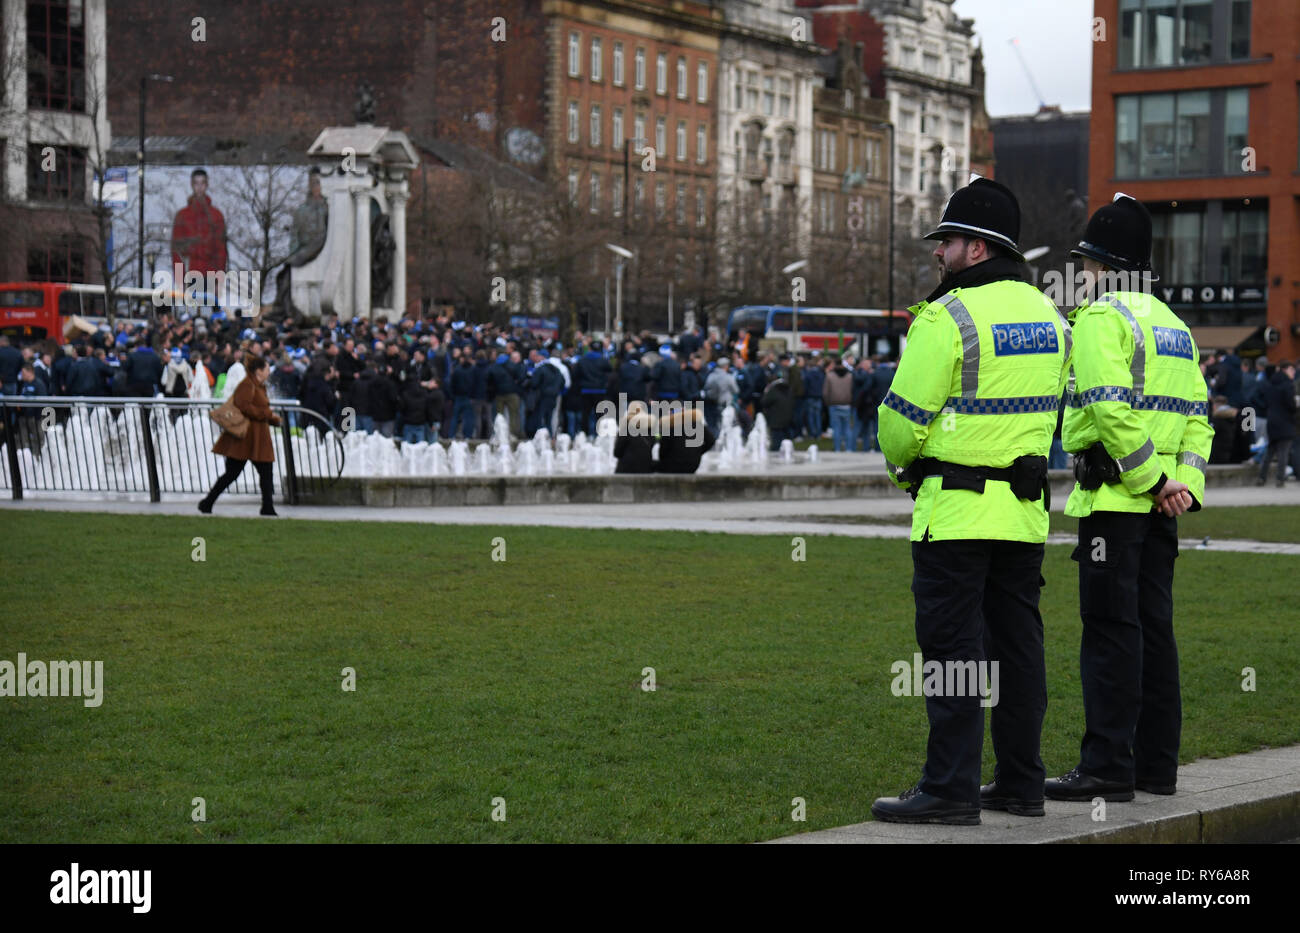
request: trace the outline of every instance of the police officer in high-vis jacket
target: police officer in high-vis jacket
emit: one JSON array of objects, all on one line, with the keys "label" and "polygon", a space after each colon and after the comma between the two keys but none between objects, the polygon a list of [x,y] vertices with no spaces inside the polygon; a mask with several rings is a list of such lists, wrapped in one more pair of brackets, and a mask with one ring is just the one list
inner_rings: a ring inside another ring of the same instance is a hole
[{"label": "police officer in high-vis jacket", "polygon": [[[912,531],[916,635],[924,660],[923,689],[930,726],[925,765],[919,783],[898,797],[877,799],[871,809],[877,820],[979,824],[981,807],[1041,817],[1044,771],[1038,748],[1046,701],[1042,621],[1038,609],[1047,531],[1047,463],[1066,377],[1071,331],[1053,303],[1026,281],[1024,260],[1016,245],[1021,216],[1015,196],[1003,185],[977,176],[951,196],[938,228],[926,237],[942,241],[935,252],[943,279],[926,300],[910,309],[915,316],[893,383],[879,408],[879,442],[894,482],[915,497]],[[980,772],[985,710],[990,704],[996,766],[994,782],[981,790]],[[987,674],[993,690],[982,696],[970,673]]]},{"label": "police officer in high-vis jacket", "polygon": [[1086,724],[1078,765],[1064,776],[1045,782],[1046,797],[1061,800],[1133,800],[1135,788],[1156,794],[1175,793],[1181,720],[1178,661],[1173,626],[1172,586],[1178,548],[1176,515],[1201,508],[1213,433],[1207,419],[1207,392],[1195,343],[1185,323],[1142,286],[1155,280],[1150,264],[1153,225],[1144,205],[1121,193],[1093,215],[1074,254],[1084,257],[1084,270],[1098,277],[1095,300],[1071,313],[1075,343],[1062,443],[1074,454],[1077,483],[1067,503],[1066,514],[1080,519],[1074,559],[1079,563],[1080,605],[1083,627],[1080,661]]}]

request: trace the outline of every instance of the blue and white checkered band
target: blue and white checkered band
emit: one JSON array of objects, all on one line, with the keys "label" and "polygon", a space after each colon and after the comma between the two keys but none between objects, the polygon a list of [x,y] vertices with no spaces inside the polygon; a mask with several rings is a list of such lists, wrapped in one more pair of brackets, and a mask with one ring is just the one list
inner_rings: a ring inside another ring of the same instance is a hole
[{"label": "blue and white checkered band", "polygon": [[945,411],[950,407],[956,414],[976,414],[974,415],[1056,412],[1059,406],[1059,399],[1055,396],[1011,397],[1003,398],[979,398],[973,399],[955,396],[946,401]]},{"label": "blue and white checkered band", "polygon": [[913,404],[890,390],[884,399],[882,404],[921,426],[927,426],[935,418],[937,413],[922,408]]},{"label": "blue and white checkered band", "polygon": [[1186,416],[1208,416],[1208,403],[1204,401],[1193,401],[1172,396],[1136,395],[1129,388],[1118,386],[1099,386],[1080,393],[1070,394],[1067,398],[1067,404],[1073,408],[1080,408],[1103,402],[1120,402],[1128,404],[1135,410],[1144,410],[1174,413]]}]

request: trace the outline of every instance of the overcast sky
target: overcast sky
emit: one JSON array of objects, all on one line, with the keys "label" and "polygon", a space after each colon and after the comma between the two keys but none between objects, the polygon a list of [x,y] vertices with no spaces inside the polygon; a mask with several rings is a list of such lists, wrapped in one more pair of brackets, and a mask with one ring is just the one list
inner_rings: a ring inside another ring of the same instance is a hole
[{"label": "overcast sky", "polygon": [[952,8],[961,18],[973,18],[976,35],[984,51],[986,74],[986,107],[991,116],[1034,113],[1038,108],[1038,100],[1009,40],[1019,38],[1020,50],[1046,103],[1058,105],[1068,111],[1090,110],[1092,0],[956,0]]}]

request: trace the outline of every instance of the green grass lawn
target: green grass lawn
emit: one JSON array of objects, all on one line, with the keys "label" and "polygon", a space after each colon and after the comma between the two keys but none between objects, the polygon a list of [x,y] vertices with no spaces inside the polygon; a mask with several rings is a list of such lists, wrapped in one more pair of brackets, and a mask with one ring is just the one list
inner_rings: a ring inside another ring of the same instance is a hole
[{"label": "green grass lawn", "polygon": [[[806,562],[792,562],[789,537],[605,531],[13,512],[5,514],[0,556],[12,582],[0,625],[0,659],[103,659],[106,685],[102,707],[87,710],[78,698],[0,698],[0,842],[751,841],[865,820],[873,797],[906,789],[918,778],[926,739],[923,699],[892,696],[890,664],[915,652],[907,542],[808,537]],[[1183,760],[1300,742],[1300,648],[1292,613],[1296,557],[1188,552],[1178,560],[1177,597],[1184,698]],[[1050,697],[1042,755],[1052,775],[1074,766],[1081,727],[1076,576],[1066,546],[1048,547],[1043,598]],[[1244,666],[1257,669],[1258,692],[1239,689]],[[190,821],[193,797],[205,798],[208,822]],[[807,822],[791,822],[793,797],[806,799]],[[206,562],[190,560],[195,535],[206,538]],[[507,561],[491,561],[492,538],[505,538]],[[356,669],[356,692],[342,691],[340,670]],[[641,690],[644,667],[655,667],[658,690]],[[495,797],[506,798],[506,822],[490,819]]]},{"label": "green grass lawn", "polygon": [[[1221,509],[1210,508],[1194,513],[1187,513],[1179,518],[1179,538],[1250,539],[1269,542],[1300,543],[1300,506],[1275,506],[1250,506]],[[800,515],[793,513],[779,518],[824,523],[903,525],[911,526],[911,514],[891,514],[875,516]],[[1078,520],[1054,511],[1049,517],[1051,533],[1077,534]]]}]

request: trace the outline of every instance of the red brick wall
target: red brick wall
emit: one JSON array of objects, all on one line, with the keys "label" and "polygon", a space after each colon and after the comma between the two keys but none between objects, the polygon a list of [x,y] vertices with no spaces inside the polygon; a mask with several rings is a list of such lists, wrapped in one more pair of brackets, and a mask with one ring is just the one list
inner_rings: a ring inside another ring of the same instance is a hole
[{"label": "red brick wall", "polygon": [[[296,146],[305,149],[325,125],[352,125],[357,85],[365,79],[375,88],[377,122],[415,135],[450,138],[497,152],[506,130],[519,125],[541,134],[545,121],[545,98],[539,92],[547,70],[540,5],[526,0],[458,0],[454,3],[423,0],[387,0],[382,5],[358,0],[208,0],[198,8],[146,0],[116,0],[108,5],[109,65],[117,90],[110,98],[110,118],[116,135],[138,133],[138,74],[154,71],[175,76],[175,83],[149,85],[147,124],[151,135],[196,135],[240,138],[288,132]],[[192,42],[192,16],[206,17],[206,42]],[[497,15],[506,18],[506,42],[493,42],[491,22]],[[478,112],[494,117],[483,129],[474,118]]]},{"label": "red brick wall", "polygon": [[[1282,341],[1268,351],[1271,360],[1300,356],[1300,340],[1291,335],[1291,325],[1300,321],[1300,178],[1297,168],[1298,139],[1297,114],[1300,79],[1300,23],[1294,0],[1256,0],[1252,5],[1251,59],[1248,63],[1204,67],[1130,71],[1116,71],[1119,39],[1118,0],[1094,0],[1094,16],[1105,19],[1107,41],[1093,43],[1091,143],[1089,175],[1090,211],[1109,201],[1117,188],[1145,202],[1210,199],[1267,198],[1269,203],[1268,299],[1267,322],[1282,331]],[[1115,94],[1241,86],[1250,86],[1248,144],[1257,150],[1257,172],[1248,175],[1217,178],[1119,182],[1114,179],[1115,127]]]},{"label": "red brick wall", "polygon": [[870,96],[880,98],[884,96],[884,80],[882,72],[885,66],[884,27],[866,11],[849,11],[821,12],[818,7],[834,4],[841,5],[841,0],[796,0],[795,4],[803,15],[811,16],[813,21],[813,39],[817,44],[830,49],[836,48],[840,37],[847,36],[853,44],[861,41],[864,45],[862,66],[865,80],[870,85]]}]

